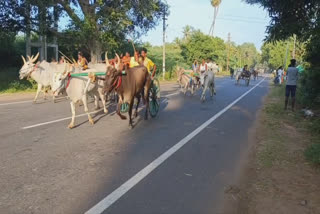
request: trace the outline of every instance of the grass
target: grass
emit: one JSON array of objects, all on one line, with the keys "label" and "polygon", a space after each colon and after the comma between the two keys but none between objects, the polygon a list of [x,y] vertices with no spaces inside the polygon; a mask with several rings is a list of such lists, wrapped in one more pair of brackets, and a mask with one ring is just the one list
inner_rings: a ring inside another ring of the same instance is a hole
[{"label": "grass", "polygon": [[312,144],[306,149],[304,154],[307,160],[315,164],[320,165],[320,143],[316,143]]},{"label": "grass", "polygon": [[295,130],[305,135],[309,142],[305,147],[304,155],[306,160],[312,163],[320,166],[320,119],[316,118],[306,119],[298,106],[295,112],[288,111],[284,111],[284,101],[285,85],[280,86],[273,86],[267,98],[266,104],[263,110],[263,116],[264,114],[263,122],[265,133],[267,137],[266,141],[258,153],[258,158],[259,164],[263,167],[272,167],[277,162],[292,159],[286,151],[289,143],[293,141],[288,139],[292,136],[286,136],[287,133],[282,132],[284,124],[294,127]]},{"label": "grass", "polygon": [[10,67],[12,68],[7,68],[0,70],[0,94],[3,93],[11,93],[22,92],[35,91],[36,87],[35,81],[31,80],[30,81],[25,79],[21,80],[19,78],[19,69],[14,67]]}]

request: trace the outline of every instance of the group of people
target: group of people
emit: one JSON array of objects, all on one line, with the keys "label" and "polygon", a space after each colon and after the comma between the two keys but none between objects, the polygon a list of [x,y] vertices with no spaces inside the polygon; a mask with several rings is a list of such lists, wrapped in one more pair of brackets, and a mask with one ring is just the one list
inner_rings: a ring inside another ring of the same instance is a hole
[{"label": "group of people", "polygon": [[200,73],[204,73],[208,71],[212,71],[214,74],[218,72],[219,72],[219,65],[214,62],[213,60],[209,59],[207,61],[203,59],[200,65],[199,65],[197,60],[196,59],[192,65],[192,68],[193,72],[197,72],[199,71]]},{"label": "group of people", "polygon": [[[129,52],[128,51],[124,54],[120,54],[120,59],[124,66],[124,69],[128,69],[136,66],[140,66],[142,65],[146,67],[153,78],[155,76],[156,72],[156,66],[152,60],[147,56],[147,49],[143,47],[140,51],[136,50],[134,52],[134,56],[131,56]],[[77,64],[84,70],[88,69],[88,64],[89,64],[83,53],[79,51],[78,53],[78,57]],[[113,65],[115,65],[118,60],[116,56],[115,58],[110,60],[109,63]],[[64,63],[66,57],[62,56],[61,57],[59,61],[60,64]],[[52,62],[56,62],[54,58],[53,57]]]},{"label": "group of people", "polygon": [[[131,56],[129,52],[128,51],[124,54],[120,54],[120,59],[124,66],[125,67],[122,68],[127,69],[138,66],[145,66],[148,70],[149,73],[154,77],[156,73],[156,66],[150,58],[148,58],[147,53],[147,49],[143,47],[140,51],[136,50],[134,52],[134,56]],[[77,62],[80,67],[85,71],[88,67],[88,62],[81,52],[79,52],[78,55],[78,60]],[[116,58],[110,60],[109,63],[113,65],[115,65],[118,61],[117,57],[114,57]]]},{"label": "group of people", "polygon": [[138,66],[145,66],[148,70],[152,77],[154,77],[156,73],[156,66],[154,62],[146,55],[148,55],[147,50],[146,48],[142,48],[140,51],[136,50],[134,52],[134,56],[131,57],[129,52],[127,51],[123,57],[123,54],[120,55],[120,58],[126,69]]},{"label": "group of people", "polygon": [[283,80],[284,82],[285,73],[283,67],[284,66],[280,66],[277,70],[274,71],[275,81],[275,83],[282,84]]}]

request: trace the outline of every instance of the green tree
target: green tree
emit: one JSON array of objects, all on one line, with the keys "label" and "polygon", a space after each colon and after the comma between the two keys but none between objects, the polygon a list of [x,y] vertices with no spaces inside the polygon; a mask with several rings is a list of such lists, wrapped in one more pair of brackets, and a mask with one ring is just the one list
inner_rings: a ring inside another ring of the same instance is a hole
[{"label": "green tree", "polygon": [[[268,42],[264,43],[261,49],[262,53],[262,62],[267,62],[267,63],[271,69],[276,69],[280,66],[284,66],[286,67],[289,65],[292,54],[293,48],[293,38],[290,38],[284,41],[283,40],[274,42]],[[295,56],[298,62],[302,62],[305,54],[305,43],[300,42],[296,42],[296,52]],[[287,53],[287,60],[285,63],[286,55]],[[287,46],[288,48],[288,54],[287,51]]]},{"label": "green tree", "polygon": [[303,102],[309,105],[320,103],[320,87],[319,83],[320,79],[320,59],[319,55],[320,43],[320,15],[319,17],[320,4],[320,0],[279,0],[275,1],[255,0],[244,0],[250,4],[258,4],[268,11],[271,18],[271,22],[267,29],[268,37],[267,35],[267,40],[271,41],[280,40],[284,40],[294,35],[300,40],[307,42],[304,60],[305,60],[306,72],[303,73],[301,80],[301,87],[299,87],[300,94]]},{"label": "green tree", "polygon": [[214,60],[220,64],[225,64],[226,54],[226,48],[225,44],[223,40],[217,37],[212,37],[204,34],[200,31],[199,30],[197,31],[193,31],[190,37],[190,39],[181,44],[182,53],[181,53],[187,63],[192,64],[194,60],[210,59]]},{"label": "green tree", "polygon": [[240,57],[241,62],[241,66],[245,65],[246,64],[250,67],[254,67],[258,64],[259,60],[259,54],[254,44],[252,43],[243,43],[242,45],[238,46],[238,50]]},{"label": "green tree", "polygon": [[163,13],[168,13],[168,5],[163,1],[142,1],[120,0],[53,0],[59,4],[68,15],[71,21],[69,27],[79,40],[81,40],[81,44],[89,51],[92,57],[94,56],[99,60],[103,50],[109,50],[113,48],[118,48],[120,44],[128,34],[139,37],[139,36],[155,26],[161,17]]}]

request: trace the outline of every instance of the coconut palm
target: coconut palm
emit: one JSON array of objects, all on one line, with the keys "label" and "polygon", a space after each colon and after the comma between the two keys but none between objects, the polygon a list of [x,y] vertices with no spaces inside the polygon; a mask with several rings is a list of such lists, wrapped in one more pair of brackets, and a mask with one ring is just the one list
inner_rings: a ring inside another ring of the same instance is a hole
[{"label": "coconut palm", "polygon": [[217,15],[219,10],[219,6],[220,6],[222,0],[210,0],[212,7],[213,5],[214,11],[214,15],[212,24],[209,31],[209,35],[213,36],[214,28]]}]

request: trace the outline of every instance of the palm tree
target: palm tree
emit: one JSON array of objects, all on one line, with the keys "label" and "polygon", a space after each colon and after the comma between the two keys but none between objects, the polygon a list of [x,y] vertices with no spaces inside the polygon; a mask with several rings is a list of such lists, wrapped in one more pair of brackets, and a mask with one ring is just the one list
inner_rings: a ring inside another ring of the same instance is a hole
[{"label": "palm tree", "polygon": [[219,6],[220,6],[222,0],[210,0],[212,7],[213,5],[214,11],[214,15],[212,24],[209,31],[209,35],[213,36],[214,28],[217,15],[219,10]]},{"label": "palm tree", "polygon": [[183,38],[185,41],[189,39],[191,35],[194,30],[194,28],[192,26],[188,25],[186,25],[183,29]]}]

